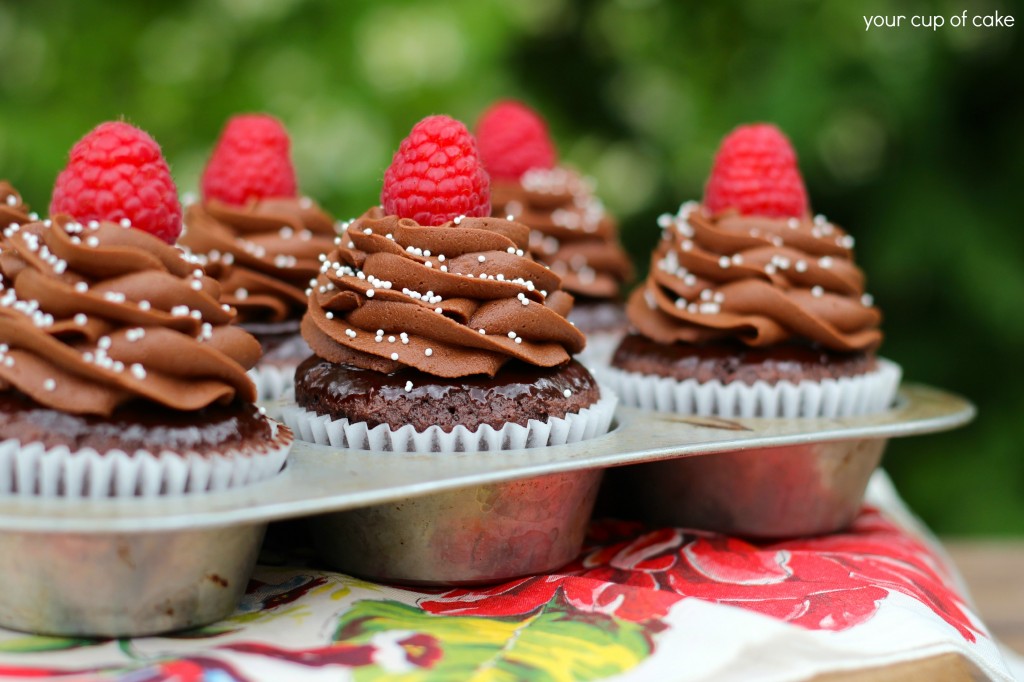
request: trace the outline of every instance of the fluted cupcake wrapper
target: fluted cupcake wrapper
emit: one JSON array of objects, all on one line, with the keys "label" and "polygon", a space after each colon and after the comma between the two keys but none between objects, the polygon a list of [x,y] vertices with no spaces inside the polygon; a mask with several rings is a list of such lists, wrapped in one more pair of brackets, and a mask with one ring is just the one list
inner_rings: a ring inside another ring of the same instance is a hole
[{"label": "fluted cupcake wrapper", "polygon": [[781,381],[775,384],[759,381],[749,385],[742,382],[723,383],[717,380],[702,383],[692,379],[680,381],[674,379],[625,371],[615,368],[597,368],[594,374],[618,393],[624,405],[662,412],[728,417],[770,417],[838,417],[868,414],[883,411],[891,406],[901,380],[902,369],[893,362],[880,358],[874,371],[853,377],[797,382]]},{"label": "fluted cupcake wrapper", "polygon": [[257,387],[257,401],[272,401],[281,398],[294,384],[294,375],[298,362],[294,365],[282,365],[259,364],[251,369],[247,373]]},{"label": "fluted cupcake wrapper", "polygon": [[243,486],[270,478],[281,470],[293,443],[293,433],[272,421],[272,440],[262,449],[234,449],[210,455],[164,451],[154,454],[146,450],[138,450],[130,454],[120,450],[112,450],[101,454],[93,448],[83,448],[73,451],[64,445],[47,448],[40,442],[22,444],[14,438],[0,442],[0,494],[30,497],[101,498],[150,497],[219,491]]},{"label": "fluted cupcake wrapper", "polygon": [[590,370],[608,367],[615,352],[625,335],[624,331],[601,331],[588,333],[586,347],[580,352],[573,357]]},{"label": "fluted cupcake wrapper", "polygon": [[351,423],[346,419],[332,420],[330,416],[317,414],[292,403],[282,407],[282,421],[292,428],[299,439],[323,445],[364,450],[399,452],[436,452],[440,453],[490,451],[550,446],[578,442],[604,434],[609,430],[618,400],[614,393],[602,386],[600,400],[576,413],[568,413],[564,418],[551,418],[545,421],[530,420],[526,426],[507,422],[500,430],[484,424],[474,431],[460,425],[447,434],[438,426],[432,426],[421,432],[409,424],[393,430],[385,423],[371,428],[366,422]]}]

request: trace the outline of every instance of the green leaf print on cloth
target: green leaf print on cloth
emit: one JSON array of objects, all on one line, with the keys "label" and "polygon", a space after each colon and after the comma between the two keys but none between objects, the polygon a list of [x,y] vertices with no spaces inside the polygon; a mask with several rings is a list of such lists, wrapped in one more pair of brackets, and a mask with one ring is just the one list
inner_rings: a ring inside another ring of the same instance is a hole
[{"label": "green leaf print on cloth", "polygon": [[[344,614],[338,624],[334,640],[354,644],[375,644],[378,648],[374,666],[353,670],[354,678],[362,682],[384,679],[410,682],[441,679],[485,681],[520,680],[595,680],[630,670],[653,652],[653,635],[664,628],[660,622],[638,623],[622,620],[600,613],[579,611],[567,603],[558,592],[541,608],[519,616],[488,617],[427,614],[419,608],[394,601],[359,601]],[[387,654],[387,641],[393,645],[393,655]]]}]

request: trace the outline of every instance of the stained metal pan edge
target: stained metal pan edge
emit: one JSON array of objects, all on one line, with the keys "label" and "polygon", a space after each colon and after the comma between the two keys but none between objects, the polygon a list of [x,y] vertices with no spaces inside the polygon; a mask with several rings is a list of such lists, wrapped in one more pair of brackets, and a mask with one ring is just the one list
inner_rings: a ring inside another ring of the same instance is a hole
[{"label": "stained metal pan edge", "polygon": [[0,499],[0,530],[49,533],[60,532],[90,533],[167,531],[260,523],[285,518],[349,509],[474,485],[554,473],[748,449],[837,440],[899,437],[949,430],[967,423],[975,416],[975,407],[962,397],[925,385],[903,384],[895,408],[877,415],[831,419],[721,419],[659,414],[620,407],[616,417],[617,427],[606,436],[567,446],[489,453],[434,455],[371,453],[296,443],[285,472],[272,480],[232,492],[146,500]]}]

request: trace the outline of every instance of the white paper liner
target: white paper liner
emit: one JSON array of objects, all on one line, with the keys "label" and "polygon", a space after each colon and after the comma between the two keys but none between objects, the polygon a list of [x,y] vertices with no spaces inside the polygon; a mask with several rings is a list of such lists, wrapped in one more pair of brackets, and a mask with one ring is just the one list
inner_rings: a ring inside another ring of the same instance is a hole
[{"label": "white paper liner", "polygon": [[723,383],[717,380],[700,384],[696,379],[680,380],[625,371],[615,368],[595,368],[594,375],[618,393],[623,405],[664,412],[727,417],[839,417],[869,414],[886,410],[891,406],[901,379],[901,367],[892,362],[879,357],[876,370],[859,376],[819,381],[779,382],[774,385],[759,381],[751,385],[740,382]]},{"label": "white paper liner", "polygon": [[0,442],[0,494],[28,497],[98,498],[149,497],[219,491],[251,484],[272,477],[280,471],[292,446],[293,436],[271,420],[272,440],[265,449],[232,450],[211,455],[163,451],[155,455],[145,450],[138,450],[130,455],[118,449],[101,454],[91,447],[72,451],[64,445],[47,449],[39,442],[22,445],[16,438]]},{"label": "white paper liner", "polygon": [[260,364],[246,372],[257,388],[257,401],[269,401],[276,400],[283,396],[285,392],[292,388],[294,384],[294,376],[298,363],[294,365],[282,365]]},{"label": "white paper liner", "polygon": [[579,353],[573,357],[586,367],[592,370],[609,366],[612,357],[625,334],[625,330],[620,331],[600,331],[586,334],[587,342],[585,348]]},{"label": "white paper liner", "polygon": [[393,430],[385,423],[369,429],[366,422],[350,423],[348,419],[332,420],[329,415],[321,415],[304,409],[293,402],[284,406],[281,413],[282,421],[294,431],[296,438],[323,445],[364,450],[399,452],[436,452],[441,453],[491,451],[538,447],[578,442],[604,434],[609,430],[618,400],[615,394],[601,385],[601,397],[596,403],[575,413],[569,413],[563,418],[551,418],[546,421],[530,420],[527,425],[508,423],[498,430],[486,424],[473,431],[459,424],[448,434],[438,426],[432,426],[419,433],[409,424]]}]

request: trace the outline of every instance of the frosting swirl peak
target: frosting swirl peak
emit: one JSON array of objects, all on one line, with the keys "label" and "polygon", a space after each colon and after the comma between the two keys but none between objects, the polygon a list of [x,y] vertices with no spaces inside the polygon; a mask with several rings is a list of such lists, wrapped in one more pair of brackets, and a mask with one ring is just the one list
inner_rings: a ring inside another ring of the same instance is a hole
[{"label": "frosting swirl peak", "polygon": [[695,203],[689,202],[674,216],[665,214],[658,220],[664,234],[652,257],[650,272],[644,284],[632,293],[627,305],[628,318],[641,334],[661,343],[699,343],[730,338],[752,347],[791,342],[810,342],[838,352],[871,351],[881,343],[880,313],[864,290],[864,276],[852,259],[853,238],[823,218],[779,219],[739,215],[733,211],[709,216]]},{"label": "frosting swirl peak", "polygon": [[16,389],[47,407],[74,414],[110,415],[118,406],[139,398],[174,410],[189,411],[238,399],[246,403],[255,400],[254,386],[245,373],[259,359],[259,345],[248,333],[230,324],[236,311],[218,301],[220,286],[176,248],[130,225],[94,221],[83,225],[62,214],[52,220],[5,228],[0,250],[0,389]]},{"label": "frosting swirl peak", "polygon": [[335,233],[334,220],[308,197],[255,199],[243,206],[237,206],[215,199],[187,206],[185,216],[185,230],[178,242],[205,259],[208,273],[220,282],[223,292],[222,301],[237,309],[241,322],[276,322],[299,319],[306,308],[306,290],[319,271],[319,256],[333,248]]},{"label": "frosting swirl peak", "polygon": [[13,186],[6,181],[0,181],[0,228],[6,227],[12,224],[24,224],[38,219],[37,215],[29,212],[29,207],[23,203],[21,196]]},{"label": "frosting swirl peak", "polygon": [[533,169],[524,173],[519,181],[497,180],[492,182],[492,215],[503,218],[509,216],[531,228],[530,250],[535,259],[548,266],[562,278],[564,289],[572,294],[595,299],[614,299],[619,295],[621,286],[633,276],[632,264],[618,241],[616,224],[593,193],[591,183],[572,170],[562,167],[550,169]]},{"label": "frosting swirl peak", "polygon": [[584,335],[565,319],[573,298],[560,289],[560,277],[528,256],[529,227],[516,222],[493,218],[461,218],[437,227],[423,226],[410,219],[400,219],[375,207],[348,225],[339,247],[325,258],[302,324],[302,334],[317,355],[329,361],[389,373],[407,366],[442,378],[494,373],[512,358],[535,366],[550,367],[565,363],[585,345]]}]

